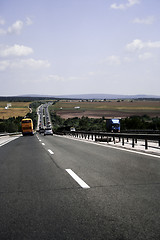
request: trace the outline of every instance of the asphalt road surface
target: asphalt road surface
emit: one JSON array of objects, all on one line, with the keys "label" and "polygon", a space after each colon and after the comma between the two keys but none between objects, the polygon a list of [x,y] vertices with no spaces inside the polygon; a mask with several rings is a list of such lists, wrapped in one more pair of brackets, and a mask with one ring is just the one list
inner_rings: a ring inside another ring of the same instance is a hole
[{"label": "asphalt road surface", "polygon": [[33,239],[40,240],[63,239],[88,240],[93,239],[97,240],[101,239],[110,240],[160,240],[160,158],[140,154],[126,151],[122,151],[117,149],[56,136],[45,136],[38,134],[33,136],[20,137],[0,147],[0,240],[24,240]]}]

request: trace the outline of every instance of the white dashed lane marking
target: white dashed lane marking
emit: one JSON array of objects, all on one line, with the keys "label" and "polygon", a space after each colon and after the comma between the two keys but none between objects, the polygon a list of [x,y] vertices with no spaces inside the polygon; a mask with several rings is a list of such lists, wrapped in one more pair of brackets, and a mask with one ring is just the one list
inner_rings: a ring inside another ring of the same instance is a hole
[{"label": "white dashed lane marking", "polygon": [[53,155],[55,153],[51,151],[53,150],[48,149],[48,152]]},{"label": "white dashed lane marking", "polygon": [[69,176],[73,176],[72,177],[81,187],[87,189],[91,187],[85,183],[81,178],[70,169],[66,169],[66,171],[71,175]]}]

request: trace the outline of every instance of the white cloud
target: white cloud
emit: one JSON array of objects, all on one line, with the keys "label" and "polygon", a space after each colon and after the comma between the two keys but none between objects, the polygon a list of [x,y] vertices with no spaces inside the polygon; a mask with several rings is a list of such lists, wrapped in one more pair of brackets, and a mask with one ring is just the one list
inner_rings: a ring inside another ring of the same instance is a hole
[{"label": "white cloud", "polygon": [[154,16],[149,16],[149,17],[141,19],[139,18],[135,18],[133,21],[133,23],[142,24],[150,25],[154,23],[155,19]]},{"label": "white cloud", "polygon": [[150,41],[146,43],[146,47],[151,48],[160,48],[160,41],[152,42]]},{"label": "white cloud", "polygon": [[64,78],[58,75],[49,75],[48,78],[49,80],[58,81],[56,82],[63,81],[64,81]]},{"label": "white cloud", "polygon": [[1,45],[0,48],[0,56],[3,57],[18,56],[18,57],[25,56],[26,56],[33,53],[33,52],[32,48],[26,46],[20,45],[14,44],[16,45],[10,46],[5,46]]},{"label": "white cloud", "polygon": [[[24,22],[20,20],[18,20],[15,22],[10,26],[6,29],[2,29],[1,27],[0,31],[0,35],[14,34],[19,35],[22,31],[24,27],[24,25],[29,26],[33,24],[33,20],[32,22],[31,18],[27,17],[25,21],[26,22]],[[0,25],[4,25],[5,24],[5,20],[0,17]]]},{"label": "white cloud", "polygon": [[31,18],[27,17],[26,20],[26,25],[29,26],[33,24],[33,20],[32,22]]},{"label": "white cloud", "polygon": [[17,21],[16,22],[12,24],[13,25],[9,27],[7,31],[7,33],[12,34],[20,34],[24,24],[23,23],[23,22],[19,20]]},{"label": "white cloud", "polygon": [[0,18],[0,25],[4,25],[5,24],[5,20],[1,17]]},{"label": "white cloud", "polygon": [[0,71],[4,71],[9,65],[9,61],[7,60],[5,61],[0,61]]},{"label": "white cloud", "polygon": [[146,52],[142,54],[139,54],[138,58],[141,60],[147,60],[151,58],[152,58],[152,54],[148,52]]},{"label": "white cloud", "polygon": [[97,74],[94,72],[89,72],[88,75],[91,76],[95,76]]},{"label": "white cloud", "polygon": [[111,8],[114,9],[122,9],[120,10],[125,9],[125,5],[124,4],[120,4],[118,5],[115,3],[111,5]]},{"label": "white cloud", "polygon": [[117,65],[121,64],[120,57],[116,55],[112,55],[108,57],[105,59],[105,62],[109,64],[110,65]]},{"label": "white cloud", "polygon": [[138,50],[140,50],[146,48],[160,48],[160,41],[153,42],[149,41],[147,42],[143,42],[143,41],[139,39],[136,39],[131,42],[132,43],[127,44],[126,49],[129,51],[133,51],[131,52]]},{"label": "white cloud", "polygon": [[42,68],[46,68],[50,67],[50,63],[48,61],[42,60],[36,60],[32,58],[28,58],[30,59],[22,59],[16,62],[17,61],[13,62],[12,61],[11,67],[14,68],[23,68],[27,67],[37,69]]},{"label": "white cloud", "polygon": [[80,81],[87,80],[87,77],[85,76],[77,76],[79,77],[75,76],[71,76],[67,78],[67,81]]},{"label": "white cloud", "polygon": [[128,1],[124,4],[119,4],[115,3],[111,5],[112,10],[113,9],[116,9],[123,10],[133,6],[136,4],[139,4],[140,2],[140,0],[126,0]]},{"label": "white cloud", "polygon": [[0,71],[3,71],[7,69],[24,69],[22,68],[27,69],[25,68],[35,69],[48,68],[50,67],[50,63],[48,61],[40,60],[36,60],[32,58],[28,58],[30,59],[16,59],[12,60],[0,61]]},{"label": "white cloud", "polygon": [[123,58],[124,63],[125,62],[128,63],[132,62],[132,59],[130,57],[126,56]]},{"label": "white cloud", "polygon": [[71,82],[80,81],[87,80],[87,77],[85,76],[77,76],[79,77],[75,76],[70,76],[66,77],[54,74],[52,74],[48,76],[46,80],[47,81],[63,82]]},{"label": "white cloud", "polygon": [[139,39],[136,39],[131,42],[132,43],[127,44],[126,49],[129,51],[133,51],[142,49],[144,47],[144,43]]},{"label": "white cloud", "polygon": [[3,29],[0,29],[0,36],[3,35],[7,34],[5,33],[7,32]]}]

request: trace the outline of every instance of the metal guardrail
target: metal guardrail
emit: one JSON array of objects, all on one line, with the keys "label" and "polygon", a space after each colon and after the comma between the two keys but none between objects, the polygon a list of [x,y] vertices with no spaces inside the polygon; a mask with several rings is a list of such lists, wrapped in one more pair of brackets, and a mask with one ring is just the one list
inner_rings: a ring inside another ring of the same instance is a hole
[{"label": "metal guardrail", "polygon": [[82,137],[80,138],[91,139],[97,141],[109,142],[110,141],[113,139],[114,145],[116,142],[116,138],[119,138],[119,141],[122,141],[122,145],[124,145],[125,141],[123,140],[127,139],[127,143],[129,139],[132,139],[132,145],[133,149],[138,140],[144,140],[145,144],[145,149],[148,149],[148,141],[155,141],[159,144],[157,145],[160,146],[160,134],[146,134],[128,133],[113,133],[95,132],[75,131],[71,132],[73,131],[67,132],[69,131],[66,131],[62,134],[69,135],[79,138]]}]

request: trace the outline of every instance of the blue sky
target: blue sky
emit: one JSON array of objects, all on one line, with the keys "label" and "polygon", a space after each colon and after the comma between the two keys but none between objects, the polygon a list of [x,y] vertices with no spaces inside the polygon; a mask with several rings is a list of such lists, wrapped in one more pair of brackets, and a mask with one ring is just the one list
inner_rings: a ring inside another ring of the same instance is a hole
[{"label": "blue sky", "polygon": [[43,94],[51,95],[70,94],[84,94],[95,93],[118,94],[147,94],[160,95],[160,0],[47,0],[0,0],[0,95]]}]

